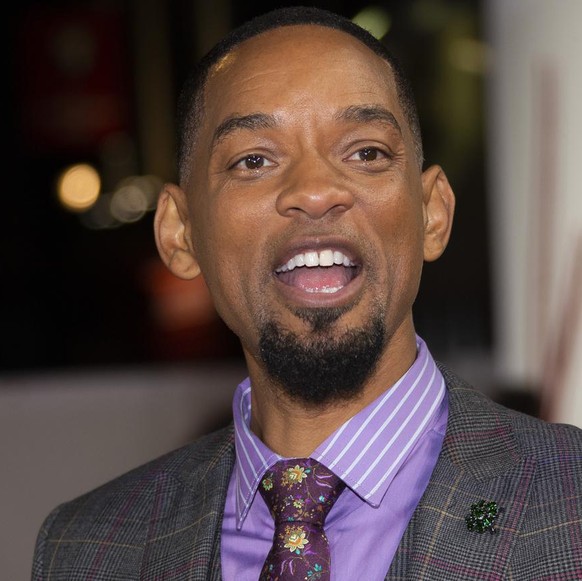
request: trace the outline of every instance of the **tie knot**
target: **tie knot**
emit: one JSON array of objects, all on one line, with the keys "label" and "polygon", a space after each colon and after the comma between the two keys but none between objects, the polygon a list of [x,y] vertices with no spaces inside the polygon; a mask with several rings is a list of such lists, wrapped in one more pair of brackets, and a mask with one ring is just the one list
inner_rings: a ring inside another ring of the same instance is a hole
[{"label": "tie knot", "polygon": [[280,524],[284,522],[303,522],[323,526],[326,517],[335,502],[345,487],[344,482],[324,466],[315,460],[308,458],[302,459],[281,460],[265,473],[259,486],[259,490],[271,512],[276,524]]}]

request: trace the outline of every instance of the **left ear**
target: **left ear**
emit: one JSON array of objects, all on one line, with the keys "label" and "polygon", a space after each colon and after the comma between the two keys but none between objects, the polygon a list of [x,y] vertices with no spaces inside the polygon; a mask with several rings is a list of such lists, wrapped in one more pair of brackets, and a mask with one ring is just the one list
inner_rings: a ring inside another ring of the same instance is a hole
[{"label": "left ear", "polygon": [[455,196],[444,172],[440,166],[434,165],[424,171],[422,175],[424,230],[424,260],[428,262],[438,259],[446,248],[450,235],[453,219],[455,204]]}]

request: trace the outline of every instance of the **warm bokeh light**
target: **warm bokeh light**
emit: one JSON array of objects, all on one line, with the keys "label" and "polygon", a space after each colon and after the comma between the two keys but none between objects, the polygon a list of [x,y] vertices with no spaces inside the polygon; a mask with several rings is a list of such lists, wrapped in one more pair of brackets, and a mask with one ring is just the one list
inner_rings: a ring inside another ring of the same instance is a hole
[{"label": "warm bokeh light", "polygon": [[77,164],[67,168],[60,174],[57,185],[57,191],[59,200],[64,207],[71,211],[80,212],[87,210],[93,206],[99,197],[101,182],[99,174],[95,168],[87,164]]},{"label": "warm bokeh light", "polygon": [[369,32],[377,39],[383,38],[389,30],[391,25],[391,18],[387,11],[383,8],[375,6],[371,6],[366,8],[365,8],[353,17],[352,21]]},{"label": "warm bokeh light", "polygon": [[162,180],[158,177],[153,175],[137,175],[125,178],[117,187],[117,189],[121,189],[127,186],[131,186],[138,189],[141,193],[147,204],[147,210],[153,210],[156,206],[159,193],[163,184]]},{"label": "warm bokeh light", "polygon": [[155,210],[159,192],[163,184],[162,179],[154,175],[130,175],[121,180],[112,191],[104,191],[89,209],[80,216],[81,222],[86,228],[98,230],[116,228],[125,224],[137,222],[149,212]]},{"label": "warm bokeh light", "polygon": [[126,185],[116,190],[111,198],[110,211],[112,216],[118,221],[122,223],[129,223],[134,222],[142,218],[148,209],[148,201],[146,196],[142,190],[136,185]]}]

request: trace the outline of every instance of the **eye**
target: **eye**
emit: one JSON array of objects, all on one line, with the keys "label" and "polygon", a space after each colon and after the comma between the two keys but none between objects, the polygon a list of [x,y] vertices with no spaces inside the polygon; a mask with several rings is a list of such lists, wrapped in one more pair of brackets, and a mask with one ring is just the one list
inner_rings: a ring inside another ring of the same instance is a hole
[{"label": "eye", "polygon": [[386,153],[375,147],[366,147],[357,151],[346,159],[354,161],[373,162],[381,159],[385,159],[389,157]]},{"label": "eye", "polygon": [[241,159],[235,163],[232,167],[234,169],[252,170],[256,170],[260,169],[264,167],[272,166],[275,164],[269,160],[265,157],[257,154],[250,154]]}]

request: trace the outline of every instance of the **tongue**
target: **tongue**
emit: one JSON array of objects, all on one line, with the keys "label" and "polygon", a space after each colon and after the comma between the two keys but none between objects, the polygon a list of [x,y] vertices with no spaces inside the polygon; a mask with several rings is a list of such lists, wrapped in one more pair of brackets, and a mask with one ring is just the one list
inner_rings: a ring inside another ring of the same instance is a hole
[{"label": "tongue", "polygon": [[352,278],[352,268],[338,265],[327,267],[298,267],[293,270],[279,274],[280,280],[286,284],[303,290],[307,292],[333,292],[339,290],[348,284]]}]

